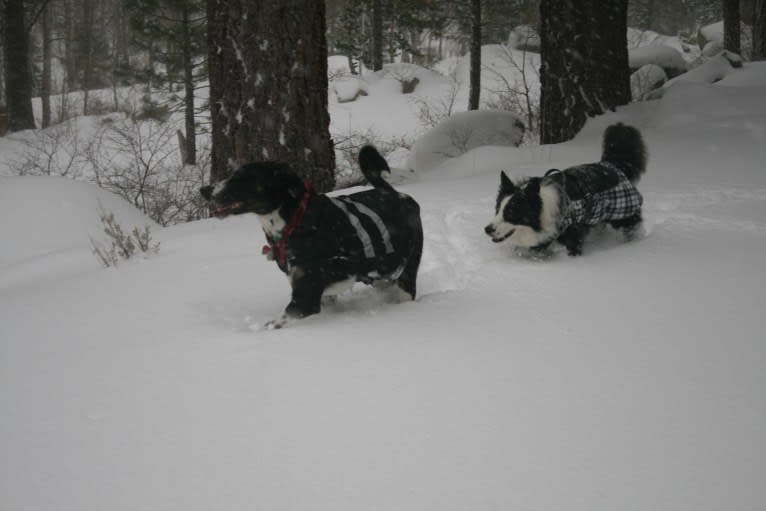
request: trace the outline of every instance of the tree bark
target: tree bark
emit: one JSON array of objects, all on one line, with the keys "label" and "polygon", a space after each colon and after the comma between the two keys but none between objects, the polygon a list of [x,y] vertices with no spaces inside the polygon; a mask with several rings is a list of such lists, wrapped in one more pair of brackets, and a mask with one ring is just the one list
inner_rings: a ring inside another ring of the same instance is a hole
[{"label": "tree bark", "polygon": [[572,0],[541,0],[540,8],[541,18],[541,68],[540,72],[541,86],[541,144],[551,144],[566,141],[574,137],[584,124],[586,119],[586,110],[581,93],[585,88],[585,58],[581,41],[584,33],[583,15]]},{"label": "tree bark", "polygon": [[469,101],[468,110],[479,110],[481,84],[481,57],[482,35],[482,27],[481,0],[472,0],[471,5],[471,15],[472,31],[470,57],[470,80]]},{"label": "tree bark", "polygon": [[630,101],[630,94],[627,43],[627,0],[610,0],[609,4],[596,0],[542,0],[540,9],[541,17],[541,142],[545,144],[558,143],[572,139],[583,126],[588,116],[598,115]]},{"label": "tree bark", "polygon": [[[312,0],[278,0],[267,2],[259,0],[229,0],[227,4],[225,30],[212,29],[211,56],[219,61],[211,67],[211,101],[221,101],[214,115],[213,131],[220,131],[213,139],[217,159],[227,161],[229,170],[248,161],[275,160],[287,163],[305,179],[310,179],[318,192],[330,191],[334,186],[334,151],[329,132],[329,115],[327,107],[327,52],[324,2]],[[216,141],[229,137],[233,140],[233,152],[228,142],[215,148]],[[222,0],[208,0],[215,4]],[[220,75],[214,80],[213,73]]]},{"label": "tree bark", "polygon": [[756,0],[753,27],[753,43],[752,60],[766,60],[766,0]]},{"label": "tree bark", "polygon": [[8,105],[8,127],[11,132],[16,131],[35,128],[34,118],[31,98],[32,90],[28,50],[28,35],[24,24],[24,0],[5,0],[5,38],[4,43],[6,74],[6,96]]},{"label": "tree bark", "polygon": [[373,71],[381,70],[383,65],[383,20],[381,0],[373,0],[372,15],[372,65]]},{"label": "tree bark", "polygon": [[590,69],[587,73],[586,100],[588,104],[587,112],[589,116],[599,115],[631,101],[630,76],[627,43],[627,0],[610,0],[610,2],[601,2],[597,0],[583,2],[587,29],[584,50],[587,57],[586,65]]},{"label": "tree bark", "polygon": [[193,74],[191,26],[189,16],[189,6],[185,2],[182,7],[183,53],[184,82],[185,92],[185,145],[185,160],[183,163],[192,165],[196,164],[196,135],[195,118],[194,87]]},{"label": "tree bark", "polygon": [[740,0],[723,0],[724,36],[724,49],[737,54],[741,54],[740,37]]},{"label": "tree bark", "polygon": [[40,90],[41,101],[42,105],[42,127],[45,128],[51,125],[51,106],[50,97],[52,84],[51,73],[52,62],[51,41],[52,9],[50,4],[45,7],[41,22],[43,63]]},{"label": "tree bark", "polygon": [[[211,182],[216,182],[228,176],[238,166],[234,141],[237,122],[230,122],[228,112],[237,112],[241,102],[238,96],[239,90],[238,84],[243,80],[242,67],[239,63],[233,47],[229,42],[230,35],[228,22],[229,18],[235,19],[241,15],[238,3],[227,0],[207,0],[207,29],[210,114],[212,127],[211,134],[212,145],[211,154]],[[238,37],[236,31],[233,37]]]},{"label": "tree bark", "polygon": [[93,57],[94,13],[93,11],[95,6],[92,4],[92,0],[82,0],[83,29],[83,33],[79,35],[82,44],[81,67],[83,70],[83,78],[82,82],[83,92],[83,115],[89,115],[89,94],[93,72]]}]

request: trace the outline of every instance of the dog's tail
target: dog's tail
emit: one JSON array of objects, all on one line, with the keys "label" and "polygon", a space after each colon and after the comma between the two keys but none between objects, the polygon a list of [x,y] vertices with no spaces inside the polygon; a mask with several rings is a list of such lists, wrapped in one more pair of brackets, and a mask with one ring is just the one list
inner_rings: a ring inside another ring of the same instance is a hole
[{"label": "dog's tail", "polygon": [[386,190],[393,190],[393,187],[382,176],[382,172],[386,171],[390,173],[390,169],[384,157],[371,145],[365,145],[360,151],[358,159],[361,170],[368,181],[373,187]]},{"label": "dog's tail", "polygon": [[625,174],[631,182],[636,183],[645,171],[648,157],[647,150],[640,131],[634,127],[618,123],[608,127],[604,133],[603,144],[602,160],[618,166]]}]

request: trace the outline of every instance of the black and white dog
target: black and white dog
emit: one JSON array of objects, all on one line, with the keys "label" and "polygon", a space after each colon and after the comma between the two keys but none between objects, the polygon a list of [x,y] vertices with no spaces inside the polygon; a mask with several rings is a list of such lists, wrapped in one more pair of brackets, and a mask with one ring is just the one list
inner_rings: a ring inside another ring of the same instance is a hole
[{"label": "black and white dog", "polygon": [[604,134],[601,162],[570,167],[562,171],[554,169],[547,172],[544,177],[533,177],[515,184],[501,171],[501,182],[496,202],[496,216],[484,231],[496,243],[507,241],[514,246],[531,249],[535,252],[545,252],[554,240],[563,244],[570,256],[581,255],[584,238],[591,227],[600,224],[607,224],[623,232],[627,240],[633,238],[642,226],[642,197],[635,185],[646,169],[647,151],[640,132],[636,128],[619,123],[608,127]]},{"label": "black and white dog", "polygon": [[359,155],[359,165],[373,189],[344,196],[331,197],[316,193],[285,164],[274,162],[260,162],[243,165],[229,178],[200,190],[201,195],[211,202],[216,216],[223,217],[231,214],[254,213],[260,220],[268,242],[263,254],[276,261],[280,269],[288,276],[292,289],[292,298],[283,314],[267,324],[267,328],[282,328],[290,318],[300,318],[320,312],[322,295],[338,294],[358,281],[370,284],[396,284],[405,298],[414,299],[416,294],[416,280],[422,252],[423,238],[419,207],[414,199],[395,190],[380,174],[390,170],[386,161],[372,146],[364,146]]}]

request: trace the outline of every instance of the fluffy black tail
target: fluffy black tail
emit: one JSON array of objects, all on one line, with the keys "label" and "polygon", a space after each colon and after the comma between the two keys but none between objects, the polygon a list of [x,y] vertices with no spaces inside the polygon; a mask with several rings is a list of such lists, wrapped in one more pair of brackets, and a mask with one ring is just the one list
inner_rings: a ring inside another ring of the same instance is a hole
[{"label": "fluffy black tail", "polygon": [[393,190],[393,188],[382,176],[382,171],[388,171],[390,174],[390,169],[384,157],[371,145],[365,145],[360,151],[358,159],[360,167],[368,182],[376,188],[387,189]]},{"label": "fluffy black tail", "polygon": [[604,134],[602,160],[618,166],[625,174],[631,182],[636,183],[645,171],[648,157],[647,150],[639,130],[634,127],[618,123],[607,128]]}]

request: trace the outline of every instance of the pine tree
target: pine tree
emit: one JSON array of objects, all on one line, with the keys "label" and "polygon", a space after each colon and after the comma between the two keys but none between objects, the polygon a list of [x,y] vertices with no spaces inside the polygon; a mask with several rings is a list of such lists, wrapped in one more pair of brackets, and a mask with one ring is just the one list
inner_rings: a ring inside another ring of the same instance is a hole
[{"label": "pine tree", "polygon": [[182,149],[185,164],[194,164],[196,160],[196,134],[194,89],[197,82],[202,81],[201,73],[195,73],[204,51],[205,18],[203,0],[125,0],[125,6],[131,18],[133,44],[135,48],[144,52],[149,56],[147,63],[142,69],[122,69],[123,76],[128,77],[132,75],[150,86],[165,86],[173,93],[176,84],[182,84],[184,92],[183,105],[185,116],[185,133]]}]

